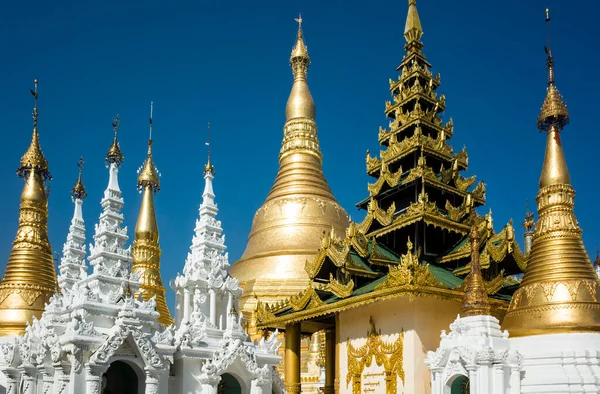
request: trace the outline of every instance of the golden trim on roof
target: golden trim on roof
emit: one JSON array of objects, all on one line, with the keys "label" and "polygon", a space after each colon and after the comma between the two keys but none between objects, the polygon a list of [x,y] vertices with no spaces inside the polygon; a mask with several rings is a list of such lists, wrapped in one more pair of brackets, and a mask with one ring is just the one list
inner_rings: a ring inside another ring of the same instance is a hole
[{"label": "golden trim on roof", "polygon": [[445,208],[448,213],[448,217],[452,220],[458,222],[468,215],[473,211],[473,200],[471,195],[467,193],[467,197],[463,201],[461,205],[455,208],[447,199],[445,204]]},{"label": "golden trim on roof", "polygon": [[385,183],[386,183],[391,187],[398,185],[402,175],[402,166],[394,173],[390,172],[386,163],[382,161],[379,177],[376,182],[368,184],[368,188],[370,196],[374,196],[378,194],[382,189]]},{"label": "golden trim on roof", "polygon": [[291,296],[289,299],[289,303],[294,311],[298,311],[306,308],[310,309],[324,305],[323,301],[322,301],[311,284],[305,290],[296,296]]},{"label": "golden trim on roof", "polygon": [[327,289],[336,296],[340,298],[345,298],[349,297],[352,293],[354,289],[354,281],[350,278],[347,283],[343,284],[339,281],[335,279],[330,272],[329,284]]},{"label": "golden trim on roof", "polygon": [[421,251],[420,247],[413,255],[413,245],[409,237],[407,244],[408,253],[401,255],[401,262],[398,266],[392,265],[389,266],[389,271],[387,280],[383,283],[377,286],[375,290],[408,286],[432,287],[446,289],[448,288],[433,276],[429,270],[429,264],[420,264],[419,262]]},{"label": "golden trim on roof", "polygon": [[419,195],[417,201],[412,203],[406,210],[395,218],[391,224],[381,229],[376,230],[370,233],[369,236],[379,237],[392,231],[410,225],[420,220],[424,220],[429,225],[462,234],[467,234],[470,227],[465,224],[458,223],[448,218],[446,214],[442,213],[438,208],[434,202],[430,202],[428,194],[422,191]]},{"label": "golden trim on roof", "polygon": [[[317,318],[317,317],[341,312],[350,309],[370,304],[376,302],[406,296],[411,300],[417,297],[431,297],[441,299],[451,299],[461,302],[464,293],[453,289],[447,289],[435,287],[428,287],[417,285],[408,285],[406,286],[385,288],[343,299],[333,303],[321,305],[313,308],[300,310],[288,315],[278,316],[275,315],[289,309],[289,301],[285,301],[277,303],[272,306],[259,302],[257,306],[256,314],[257,324],[258,328],[283,326],[287,324]],[[492,298],[489,300],[493,311],[506,311],[508,307],[507,301]]]},{"label": "golden trim on roof", "polygon": [[[460,169],[468,169],[468,156],[465,148],[457,153],[453,153],[452,147],[448,145],[446,137],[448,133],[445,129],[438,130],[438,135],[435,139],[427,135],[423,134],[420,125],[416,125],[414,134],[399,141],[398,142],[396,134],[391,135],[387,149],[380,151],[381,160],[370,156],[369,151],[367,154],[367,170],[368,174],[373,175],[381,169],[381,161],[383,161],[389,166],[398,160],[411,153],[419,147],[426,152],[431,154],[444,160],[455,161]],[[380,128],[380,133],[385,131]]]}]

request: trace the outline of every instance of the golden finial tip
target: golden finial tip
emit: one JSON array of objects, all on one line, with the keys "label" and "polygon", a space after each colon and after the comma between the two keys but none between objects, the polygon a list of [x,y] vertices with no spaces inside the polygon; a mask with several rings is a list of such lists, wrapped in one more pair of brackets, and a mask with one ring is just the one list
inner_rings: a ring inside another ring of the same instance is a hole
[{"label": "golden finial tip", "polygon": [[77,163],[77,165],[79,169],[79,173],[78,178],[71,192],[71,196],[75,199],[79,199],[83,200],[87,197],[87,193],[82,180],[82,171],[84,163],[83,157],[80,157],[80,158]]},{"label": "golden finial tip", "polygon": [[120,166],[124,160],[120,147],[118,140],[118,133],[120,122],[118,113],[113,120],[112,123],[114,134],[113,142],[110,147],[105,157],[106,164],[114,163],[118,166]]}]

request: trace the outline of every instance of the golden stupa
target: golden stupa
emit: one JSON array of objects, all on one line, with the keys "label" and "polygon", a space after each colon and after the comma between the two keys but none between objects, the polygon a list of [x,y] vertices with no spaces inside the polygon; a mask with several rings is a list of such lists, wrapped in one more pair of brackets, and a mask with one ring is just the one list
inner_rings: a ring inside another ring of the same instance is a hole
[{"label": "golden stupa", "polygon": [[26,325],[34,316],[40,318],[46,304],[50,298],[58,289],[47,225],[48,215],[48,204],[45,181],[51,178],[47,161],[40,147],[37,126],[38,119],[37,100],[37,80],[35,80],[35,89],[31,91],[35,98],[35,104],[33,114],[33,134],[31,143],[21,160],[21,165],[17,172],[26,182],[21,195],[19,225],[3,278],[0,284],[0,336],[14,336],[23,335]]},{"label": "golden stupa", "polygon": [[569,113],[554,82],[554,65],[551,51],[547,49],[547,65],[549,73],[547,93],[537,122],[539,130],[547,132],[546,150],[537,198],[538,208],[538,220],[535,226],[532,245],[527,265],[520,287],[514,294],[502,327],[508,330],[512,336],[520,336],[563,332],[600,331],[600,283],[584,247],[581,236],[582,232],[573,211],[575,192],[571,184],[561,141],[561,131],[569,121]]},{"label": "golden stupa", "polygon": [[160,315],[158,322],[167,327],[174,323],[167,306],[165,296],[165,292],[160,273],[160,260],[161,250],[159,244],[159,234],[154,205],[154,194],[160,190],[160,184],[158,172],[152,158],[152,114],[150,120],[150,138],[148,142],[148,150],[147,157],[139,171],[137,186],[142,194],[142,202],[134,233],[134,240],[132,250],[132,273],[141,272],[140,279],[141,284],[139,292],[146,301],[156,295],[156,310]]},{"label": "golden stupa", "polygon": [[491,308],[489,303],[488,296],[481,270],[480,257],[480,250],[478,226],[473,225],[469,236],[471,247],[471,267],[470,272],[464,280],[465,288],[461,310],[461,317],[485,315],[489,315]]},{"label": "golden stupa", "polygon": [[247,312],[253,311],[258,300],[272,302],[303,291],[309,281],[304,267],[307,259],[313,258],[319,248],[324,232],[332,232],[342,237],[349,223],[348,215],[335,199],[328,185],[322,170],[322,156],[317,136],[316,113],[315,105],[307,83],[307,72],[311,61],[303,38],[301,18],[297,18],[299,24],[296,43],[291,53],[290,62],[294,78],[292,89],[286,107],[286,122],[283,129],[284,136],[279,157],[279,170],[274,183],[266,200],[255,214],[244,255],[231,268],[231,275],[239,279],[244,286],[244,294],[241,300],[242,309]]}]

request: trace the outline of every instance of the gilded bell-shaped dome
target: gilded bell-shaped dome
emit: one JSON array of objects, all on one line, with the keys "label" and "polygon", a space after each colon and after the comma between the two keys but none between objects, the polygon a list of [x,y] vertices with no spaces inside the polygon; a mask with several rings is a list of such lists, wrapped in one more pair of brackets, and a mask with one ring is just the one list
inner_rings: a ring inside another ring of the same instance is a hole
[{"label": "gilded bell-shaped dome", "polygon": [[339,237],[343,236],[349,223],[348,215],[335,199],[327,183],[322,168],[322,155],[320,150],[315,119],[315,107],[306,78],[310,60],[300,24],[296,42],[289,61],[295,77],[286,108],[286,122],[284,126],[284,137],[279,158],[279,170],[274,183],[266,200],[255,214],[244,255],[231,268],[231,274],[245,284],[244,295],[241,300],[245,311],[251,311],[257,299],[269,302],[295,294],[303,290],[308,282],[308,275],[305,270],[305,263],[317,253],[324,232],[334,231]]}]

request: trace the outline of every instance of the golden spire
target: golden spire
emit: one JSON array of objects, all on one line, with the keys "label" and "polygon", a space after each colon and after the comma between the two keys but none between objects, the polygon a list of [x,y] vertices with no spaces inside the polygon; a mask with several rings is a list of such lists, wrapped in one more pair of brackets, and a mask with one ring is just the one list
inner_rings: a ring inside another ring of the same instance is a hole
[{"label": "golden spire", "polygon": [[[514,336],[545,334],[556,332],[600,331],[600,284],[584,247],[581,236],[582,232],[573,211],[575,191],[570,183],[570,179],[560,140],[560,132],[568,122],[568,112],[554,84],[554,76],[552,52],[546,48],[548,56],[549,84],[547,94],[538,122],[538,128],[548,133],[544,163],[537,197],[538,207],[538,218],[533,236],[533,241],[526,269],[520,287],[514,294],[503,325]],[[550,21],[547,13],[546,21]]]},{"label": "golden spire", "polygon": [[472,250],[471,259],[471,270],[465,279],[465,290],[461,312],[461,317],[484,315],[489,315],[490,311],[490,307],[486,290],[481,271],[479,251],[479,241],[477,231],[477,225],[473,225],[470,234],[470,241]]},{"label": "golden spire", "polygon": [[154,194],[159,191],[159,179],[158,172],[152,160],[152,118],[153,104],[152,102],[149,122],[150,126],[150,136],[148,142],[148,151],[146,159],[138,171],[138,181],[137,186],[142,194],[142,202],[134,234],[134,241],[132,249],[133,260],[132,267],[132,273],[140,272],[140,293],[145,301],[156,295],[156,309],[159,314],[158,322],[165,326],[169,326],[174,323],[166,304],[165,293],[160,274],[160,258],[161,250],[159,244],[159,234],[154,205]]},{"label": "golden spire", "polygon": [[107,165],[114,162],[118,166],[120,166],[124,160],[124,158],[121,152],[120,147],[118,140],[118,131],[120,123],[119,115],[117,114],[112,123],[112,126],[114,131],[114,135],[113,142],[110,147],[107,153],[105,158]]},{"label": "golden spire", "polygon": [[280,298],[262,299],[269,301],[296,294],[304,289],[308,282],[308,275],[304,268],[307,259],[312,259],[320,246],[323,231],[331,231],[332,225],[338,238],[344,235],[350,219],[335,199],[322,171],[322,156],[319,145],[317,125],[315,119],[315,105],[307,84],[306,75],[310,62],[302,32],[302,17],[297,17],[298,31],[295,45],[292,51],[290,62],[294,77],[292,89],[286,106],[286,121],[283,128],[284,137],[279,157],[279,168],[274,184],[261,208],[256,212],[244,254],[231,268],[231,274],[242,282],[247,282],[241,301],[247,313],[252,307],[245,304],[246,299],[253,302],[267,294]]},{"label": "golden spire", "polygon": [[210,123],[209,121],[207,128],[208,126],[208,133],[206,145],[207,147],[207,162],[204,168],[204,174],[205,176],[207,173],[211,173],[214,177],[215,172],[214,167],[211,162],[210,157],[211,159],[210,152]]},{"label": "golden spire", "polygon": [[298,24],[298,30],[296,42],[293,48],[290,59],[290,65],[293,71],[294,81],[286,107],[286,121],[297,118],[303,118],[314,119],[316,114],[315,105],[307,83],[307,74],[310,63],[310,58],[305,44],[303,39],[302,24],[302,18],[300,14],[299,17],[295,19]]},{"label": "golden spire", "polygon": [[81,156],[77,164],[77,165],[79,169],[79,173],[78,178],[71,192],[71,195],[73,199],[79,199],[84,200],[87,196],[86,190],[83,183],[82,178],[82,171],[84,162],[82,157]]},{"label": "golden spire", "polygon": [[28,322],[34,317],[40,318],[45,305],[57,290],[57,284],[51,248],[48,238],[47,220],[48,214],[46,186],[45,182],[51,178],[48,168],[48,164],[41,150],[38,137],[37,80],[34,80],[34,89],[30,91],[34,97],[33,124],[33,134],[31,144],[21,160],[21,165],[17,172],[26,181],[21,196],[19,225],[6,268],[4,277],[0,283],[0,336],[22,335]]},{"label": "golden spire", "polygon": [[409,7],[406,21],[405,26],[404,36],[407,43],[405,46],[406,51],[409,52],[419,51],[422,49],[423,45],[420,40],[423,34],[423,32],[421,24],[416,5],[416,0],[408,0]]}]

